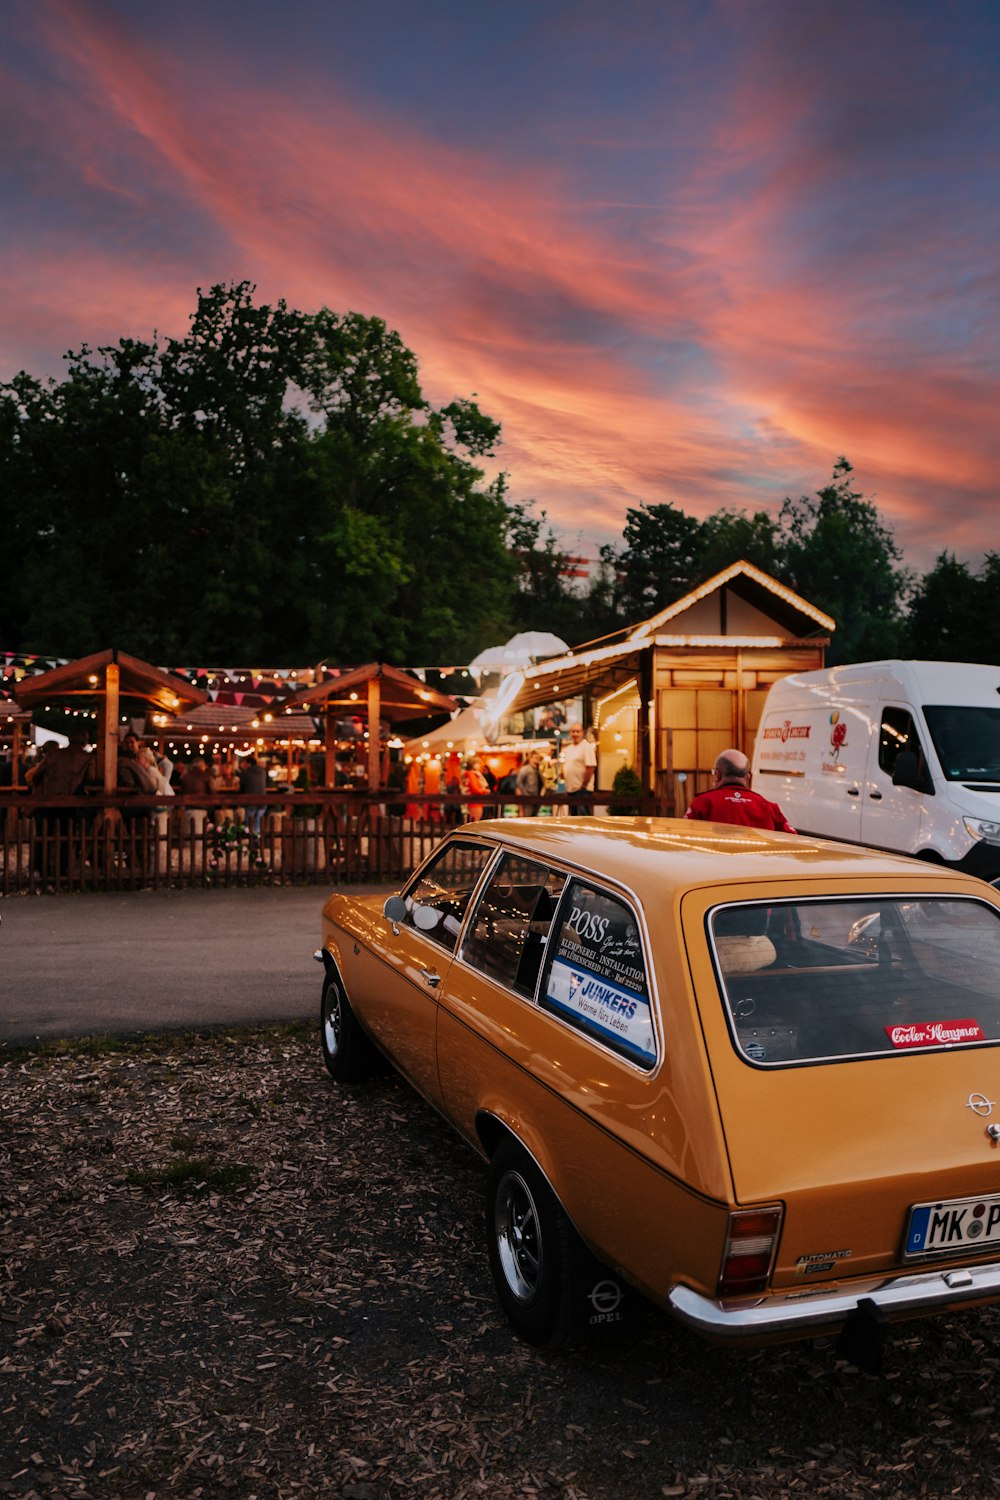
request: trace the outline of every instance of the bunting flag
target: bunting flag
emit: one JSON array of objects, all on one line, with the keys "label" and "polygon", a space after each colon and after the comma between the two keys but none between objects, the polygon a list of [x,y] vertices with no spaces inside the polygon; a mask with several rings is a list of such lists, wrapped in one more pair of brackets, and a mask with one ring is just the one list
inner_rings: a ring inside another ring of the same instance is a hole
[{"label": "bunting flag", "polygon": [[[333,666],[323,661],[312,667],[216,667],[195,665],[159,668],[191,683],[206,693],[212,703],[267,707],[293,690],[333,680],[354,668],[350,666]],[[13,685],[28,676],[69,664],[72,659],[22,652],[0,651],[0,698],[9,700]],[[400,667],[425,684],[470,676],[465,665],[448,664]],[[464,694],[461,682],[448,683],[452,693]],[[471,679],[473,697],[477,691]]]}]

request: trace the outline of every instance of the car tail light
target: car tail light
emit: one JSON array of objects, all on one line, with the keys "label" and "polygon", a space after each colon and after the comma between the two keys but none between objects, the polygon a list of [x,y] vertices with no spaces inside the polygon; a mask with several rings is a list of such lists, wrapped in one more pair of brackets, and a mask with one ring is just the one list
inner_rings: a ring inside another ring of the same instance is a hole
[{"label": "car tail light", "polygon": [[782,1217],[782,1208],[773,1208],[734,1211],[730,1213],[724,1255],[717,1293],[722,1297],[763,1291],[767,1285],[776,1252]]}]

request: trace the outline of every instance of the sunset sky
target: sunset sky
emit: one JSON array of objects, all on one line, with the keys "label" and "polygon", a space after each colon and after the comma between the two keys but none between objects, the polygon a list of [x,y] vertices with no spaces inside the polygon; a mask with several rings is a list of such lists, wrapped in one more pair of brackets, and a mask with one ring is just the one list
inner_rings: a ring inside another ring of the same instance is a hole
[{"label": "sunset sky", "polygon": [[815,492],[844,453],[915,568],[928,568],[943,547],[974,563],[999,544],[1000,348],[1000,5],[994,0],[511,0],[492,6],[452,0],[7,0],[0,8],[0,300],[0,374],[61,375],[67,348],[184,331],[199,286],[250,279],[260,300],[382,316],[416,354],[426,395],[436,403],[471,394],[504,428],[499,464],[511,474],[511,496],[544,508],[566,550],[588,552],[620,537],[627,506],[670,501],[700,517],[724,506],[776,509],[784,496]]}]

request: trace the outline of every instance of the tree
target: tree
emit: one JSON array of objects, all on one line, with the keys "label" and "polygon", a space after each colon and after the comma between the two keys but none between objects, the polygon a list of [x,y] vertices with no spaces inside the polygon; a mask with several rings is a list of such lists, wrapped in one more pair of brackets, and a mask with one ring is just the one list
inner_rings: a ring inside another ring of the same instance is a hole
[{"label": "tree", "polygon": [[1000,663],[1000,554],[988,552],[978,576],[949,552],[941,552],[932,570],[921,578],[910,602],[906,632],[906,648],[910,654],[923,659],[971,662]]},{"label": "tree", "polygon": [[[504,634],[510,622],[516,566],[506,546],[514,518],[506,502],[504,476],[484,487],[482,473],[466,455],[489,456],[501,429],[470,400],[457,400],[436,411],[421,396],[413,357],[381,321],[351,314],[341,319],[325,310],[305,322],[304,355],[297,378],[311,407],[324,421],[311,443],[309,486],[316,572],[312,636],[336,642],[341,659],[363,660],[375,655],[406,661],[460,660],[474,655],[482,639]],[[470,568],[475,570],[476,588],[469,589]]]},{"label": "tree", "polygon": [[761,510],[750,515],[745,512],[723,508],[707,517],[699,529],[694,562],[699,583],[743,559],[770,575],[781,577],[785,565],[778,519]]},{"label": "tree", "polygon": [[649,506],[645,505],[628,509],[623,536],[625,546],[612,560],[619,576],[616,603],[618,612],[628,624],[651,616],[689,591],[697,581],[700,523],[669,502]]},{"label": "tree", "polygon": [[953,554],[942,552],[937,558],[933,569],[921,578],[910,602],[907,623],[907,650],[917,658],[951,660],[978,660],[977,656],[970,653],[970,647],[977,634],[977,583],[966,565],[957,561]]},{"label": "tree", "polygon": [[546,514],[532,515],[525,505],[511,505],[511,523],[508,535],[508,544],[517,563],[517,592],[514,603],[515,629],[522,631],[549,631],[571,644],[583,639],[588,630],[583,599],[569,584],[567,572],[569,561],[567,554],[559,547],[554,533],[546,525]]},{"label": "tree", "polygon": [[8,571],[18,582],[0,600],[5,645],[71,655],[117,643],[157,661],[233,660],[283,662],[330,658],[346,663],[382,656],[400,661],[459,660],[508,630],[517,571],[507,543],[521,522],[507,503],[503,476],[488,484],[474,461],[491,455],[501,430],[472,400],[458,398],[435,411],[421,394],[415,357],[380,319],[259,305],[246,282],[200,291],[189,329],[181,339],[134,341],[70,354],[65,379],[42,383],[23,373],[0,390],[0,478],[15,520],[5,539]]},{"label": "tree", "polygon": [[837,627],[828,656],[829,665],[898,655],[903,625],[902,604],[911,585],[910,577],[898,566],[901,556],[890,531],[883,525],[875,505],[851,486],[852,465],[842,456],[834,466],[831,482],[812,497],[784,500],[779,517],[784,536],[784,565],[788,579],[797,592],[835,619]]}]

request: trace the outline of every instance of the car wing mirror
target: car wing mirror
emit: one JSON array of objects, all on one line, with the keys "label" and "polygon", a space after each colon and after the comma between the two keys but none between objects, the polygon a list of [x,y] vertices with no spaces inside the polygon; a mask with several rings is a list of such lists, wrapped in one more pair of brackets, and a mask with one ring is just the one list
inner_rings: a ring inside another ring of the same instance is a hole
[{"label": "car wing mirror", "polygon": [[393,895],[387,898],[383,908],[383,915],[392,923],[394,931],[398,933],[398,924],[405,920],[407,913],[406,902],[399,895]]}]

